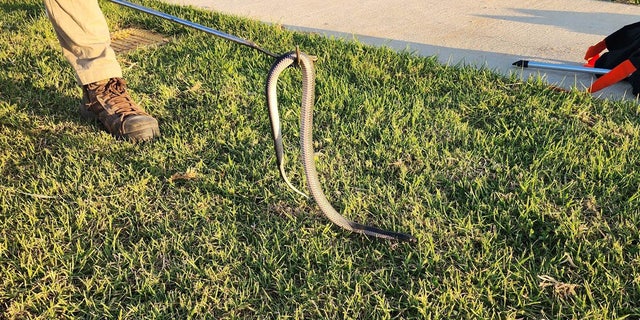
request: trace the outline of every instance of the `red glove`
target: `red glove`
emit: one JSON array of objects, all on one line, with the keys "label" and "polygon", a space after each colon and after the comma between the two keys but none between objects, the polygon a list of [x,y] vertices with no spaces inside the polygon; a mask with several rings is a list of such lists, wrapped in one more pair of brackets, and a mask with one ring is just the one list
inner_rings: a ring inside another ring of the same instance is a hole
[{"label": "red glove", "polygon": [[596,92],[602,89],[625,79],[634,73],[637,69],[631,60],[625,60],[624,62],[614,68],[606,74],[597,79],[587,91],[592,93]]},{"label": "red glove", "polygon": [[597,56],[599,56],[600,53],[607,48],[605,41],[606,40],[603,40],[598,43],[590,47],[589,48],[586,53],[584,59],[588,61]]}]

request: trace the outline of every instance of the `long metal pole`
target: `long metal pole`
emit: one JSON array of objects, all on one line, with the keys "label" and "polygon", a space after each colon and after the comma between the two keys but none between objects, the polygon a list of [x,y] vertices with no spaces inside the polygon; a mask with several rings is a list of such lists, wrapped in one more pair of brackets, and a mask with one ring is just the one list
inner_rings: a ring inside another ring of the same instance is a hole
[{"label": "long metal pole", "polygon": [[555,64],[524,60],[520,60],[513,63],[514,66],[525,68],[536,68],[554,70],[576,72],[581,72],[601,75],[608,73],[611,69],[598,68],[579,66],[568,65],[562,64]]},{"label": "long metal pole", "polygon": [[250,41],[213,29],[178,17],[159,11],[123,0],[108,0],[114,3],[152,15],[177,23],[189,27],[214,35],[218,37],[244,45],[257,50],[275,58],[280,57],[278,55],[258,46],[258,45]]}]

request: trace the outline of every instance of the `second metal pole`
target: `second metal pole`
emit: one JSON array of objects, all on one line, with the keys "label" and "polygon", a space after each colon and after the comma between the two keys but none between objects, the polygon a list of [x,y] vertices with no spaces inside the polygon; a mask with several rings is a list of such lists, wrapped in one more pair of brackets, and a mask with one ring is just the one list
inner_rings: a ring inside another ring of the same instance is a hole
[{"label": "second metal pole", "polygon": [[524,60],[520,60],[513,63],[514,66],[525,68],[536,68],[554,70],[576,72],[581,72],[595,74],[600,75],[608,73],[611,69],[595,68],[589,67],[568,65],[562,64],[555,64]]}]

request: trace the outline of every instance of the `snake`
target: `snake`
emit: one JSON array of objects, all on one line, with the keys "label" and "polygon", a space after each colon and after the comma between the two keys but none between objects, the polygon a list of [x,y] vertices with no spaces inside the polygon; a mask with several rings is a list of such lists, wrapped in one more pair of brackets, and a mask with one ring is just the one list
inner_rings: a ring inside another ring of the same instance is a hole
[{"label": "snake", "polygon": [[298,194],[308,198],[306,194],[294,187],[286,175],[282,130],[279,114],[276,88],[279,76],[284,70],[292,66],[300,67],[302,74],[302,98],[300,112],[300,138],[301,156],[309,193],[324,215],[334,224],[348,231],[378,238],[411,242],[417,242],[416,238],[408,234],[390,231],[376,227],[357,223],[346,218],[333,207],[327,198],[321,186],[315,164],[312,129],[313,129],[313,112],[315,96],[315,77],[314,62],[315,58],[297,50],[280,55],[273,63],[267,77],[266,86],[266,92],[268,109],[271,126],[271,130],[276,156],[276,160],[281,176],[287,185]]}]

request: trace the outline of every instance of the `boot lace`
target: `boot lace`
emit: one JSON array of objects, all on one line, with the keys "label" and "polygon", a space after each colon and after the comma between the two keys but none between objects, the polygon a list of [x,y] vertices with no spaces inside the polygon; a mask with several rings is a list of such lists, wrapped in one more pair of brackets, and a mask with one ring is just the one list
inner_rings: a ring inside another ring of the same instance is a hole
[{"label": "boot lace", "polygon": [[96,96],[103,96],[105,103],[111,110],[115,114],[119,115],[122,120],[127,116],[132,115],[147,115],[136,103],[134,103],[126,89],[126,83],[124,79],[118,78],[111,79],[103,86],[96,88]]}]

